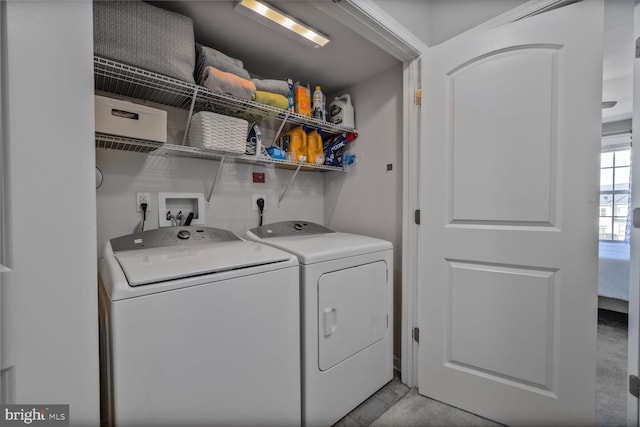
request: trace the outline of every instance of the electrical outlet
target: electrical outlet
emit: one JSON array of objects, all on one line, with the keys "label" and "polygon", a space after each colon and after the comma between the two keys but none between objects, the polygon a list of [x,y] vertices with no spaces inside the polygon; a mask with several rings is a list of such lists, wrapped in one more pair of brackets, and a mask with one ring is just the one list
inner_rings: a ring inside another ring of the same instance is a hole
[{"label": "electrical outlet", "polygon": [[252,210],[258,210],[257,201],[260,197],[261,198],[263,199],[265,203],[264,206],[264,210],[266,210],[267,204],[267,199],[266,195],[262,194],[253,194],[252,197],[251,202]]},{"label": "electrical outlet", "polygon": [[150,196],[150,193],[142,192],[137,192],[136,195],[136,212],[140,212],[142,211],[141,204],[143,203],[147,203],[147,211],[149,211]]},{"label": "electrical outlet", "polygon": [[253,183],[265,183],[265,173],[259,172],[253,172],[252,175]]}]

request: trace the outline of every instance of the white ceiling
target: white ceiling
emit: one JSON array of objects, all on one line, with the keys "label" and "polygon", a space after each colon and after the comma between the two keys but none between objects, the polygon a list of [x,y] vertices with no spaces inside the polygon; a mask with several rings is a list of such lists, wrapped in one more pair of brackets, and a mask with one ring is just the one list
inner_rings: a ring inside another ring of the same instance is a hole
[{"label": "white ceiling", "polygon": [[[211,1],[149,1],[159,7],[186,15],[193,19],[196,41],[219,50],[242,60],[250,73],[265,78],[288,79],[311,85],[321,85],[326,95],[339,94],[345,89],[370,78],[399,64],[398,60],[321,11],[308,2],[296,0],[281,0],[273,2],[279,9],[329,36],[332,41],[323,48],[315,49],[299,43],[252,20],[234,11],[234,1],[219,0]],[[617,101],[615,108],[603,109],[603,123],[631,118],[632,109],[634,40],[633,35],[633,0],[606,0],[605,5],[605,24],[603,82],[603,101]]]},{"label": "white ceiling", "polygon": [[234,1],[149,1],[159,7],[186,15],[193,20],[196,41],[242,60],[246,69],[252,74],[265,78],[284,79],[291,78],[294,82],[299,81],[304,84],[321,85],[325,95],[338,94],[344,89],[366,80],[399,64],[398,60],[321,11],[308,2],[283,0],[272,3],[287,14],[329,36],[331,41],[324,47],[315,49],[302,44],[268,28],[234,11]]},{"label": "white ceiling", "polygon": [[605,26],[604,49],[603,78],[603,101],[617,101],[617,105],[612,108],[602,110],[603,123],[627,119],[631,118],[633,93],[633,64],[635,52],[634,41],[634,0],[610,0],[605,2]]}]

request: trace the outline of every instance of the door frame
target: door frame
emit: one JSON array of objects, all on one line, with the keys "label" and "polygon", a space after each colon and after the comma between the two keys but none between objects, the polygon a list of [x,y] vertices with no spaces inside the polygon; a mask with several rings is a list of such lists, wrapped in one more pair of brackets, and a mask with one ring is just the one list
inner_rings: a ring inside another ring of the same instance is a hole
[{"label": "door frame", "polygon": [[6,169],[5,158],[6,124],[5,115],[7,110],[4,104],[6,101],[3,95],[5,85],[6,73],[4,70],[7,61],[3,61],[3,55],[5,50],[6,36],[3,29],[6,28],[5,15],[5,1],[0,4],[0,237],[0,277],[0,403],[4,404],[8,402],[8,392],[5,386],[8,382],[4,376],[8,374],[3,370],[2,357],[3,340],[2,339],[2,290],[3,274],[10,269],[3,264],[7,264],[6,241],[5,212],[6,202],[5,179]]},{"label": "door frame", "polygon": [[[638,317],[639,309],[640,288],[637,283],[640,279],[640,266],[634,262],[630,263],[629,285],[628,324],[629,349],[628,347],[627,375],[638,375],[640,368],[638,364],[640,350],[638,346],[640,341],[640,332],[639,327],[640,321]],[[640,134],[640,88],[640,64],[637,55],[633,63],[633,101],[632,124],[632,140]],[[627,425],[639,426],[639,403],[637,398],[627,393]],[[640,6],[634,3],[634,28],[633,33],[634,41],[640,39]],[[635,239],[638,235],[634,225],[631,231],[631,259],[636,259],[640,254],[640,245]],[[631,200],[631,212],[640,205],[632,189]],[[632,163],[632,187],[637,178],[637,169]],[[632,148],[632,152],[637,151],[638,147]]]},{"label": "door frame", "polygon": [[314,6],[370,41],[403,63],[403,108],[402,115],[403,135],[402,139],[403,165],[402,169],[403,191],[402,220],[402,302],[401,339],[401,381],[411,387],[417,384],[416,368],[417,358],[417,347],[412,344],[411,333],[417,318],[416,312],[418,251],[418,227],[413,220],[414,211],[419,207],[419,184],[420,110],[415,101],[416,90],[420,87],[421,73],[421,56],[427,45],[398,22],[371,0],[344,0],[340,2],[310,2]]},{"label": "door frame", "polygon": [[[402,330],[401,381],[411,387],[417,386],[418,372],[418,342],[414,341],[412,331],[418,324],[418,284],[420,280],[418,271],[420,248],[418,236],[418,225],[415,221],[415,211],[421,209],[420,192],[420,109],[415,100],[416,90],[420,88],[422,65],[422,54],[429,46],[404,27],[371,0],[344,0],[340,2],[311,2],[314,6],[350,28],[402,62],[403,66],[403,166],[402,170],[403,188],[402,223]],[[454,37],[465,37],[503,25],[571,3],[576,0],[531,0],[519,6],[466,31]]]}]

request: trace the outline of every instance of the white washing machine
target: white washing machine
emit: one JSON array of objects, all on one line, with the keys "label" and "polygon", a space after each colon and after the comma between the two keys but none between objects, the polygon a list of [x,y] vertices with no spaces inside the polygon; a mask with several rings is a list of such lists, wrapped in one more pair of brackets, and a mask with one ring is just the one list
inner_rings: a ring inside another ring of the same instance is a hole
[{"label": "white washing machine", "polygon": [[307,426],[327,426],[332,425],[392,379],[393,375],[392,334],[392,293],[393,251],[391,242],[365,236],[332,231],[320,225],[302,221],[287,221],[254,228],[247,232],[247,238],[287,251],[298,258],[300,265],[302,348],[302,408],[303,424]]},{"label": "white washing machine", "polygon": [[125,426],[299,425],[301,421],[299,298],[299,272],[297,259],[288,253],[269,246],[243,240],[231,232],[214,228],[192,226],[164,228],[115,238],[106,244],[99,269],[100,277],[99,298],[103,417],[110,425]]}]

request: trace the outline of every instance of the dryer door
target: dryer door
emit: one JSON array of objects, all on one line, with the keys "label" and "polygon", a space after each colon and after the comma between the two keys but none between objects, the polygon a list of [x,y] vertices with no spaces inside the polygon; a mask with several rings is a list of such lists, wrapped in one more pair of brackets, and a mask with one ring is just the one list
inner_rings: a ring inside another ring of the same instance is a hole
[{"label": "dryer door", "polygon": [[318,280],[318,328],[319,370],[325,371],[380,340],[386,335],[388,327],[387,296],[388,277],[386,261],[378,261],[324,274]]}]

